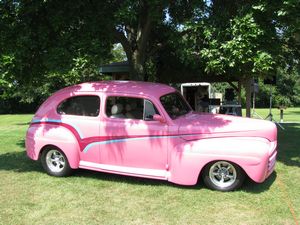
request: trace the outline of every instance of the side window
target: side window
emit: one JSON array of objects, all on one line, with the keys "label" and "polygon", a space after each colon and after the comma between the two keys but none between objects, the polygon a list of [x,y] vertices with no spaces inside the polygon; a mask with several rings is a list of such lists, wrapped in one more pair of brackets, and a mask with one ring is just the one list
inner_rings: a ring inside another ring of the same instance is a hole
[{"label": "side window", "polygon": [[100,98],[97,96],[91,96],[85,95],[87,96],[79,96],[71,97],[61,102],[57,108],[57,112],[62,115],[70,115],[87,116],[91,116],[95,117],[99,115],[100,107]]},{"label": "side window", "polygon": [[151,120],[153,119],[153,115],[158,112],[151,102],[147,100],[141,99],[143,98],[123,97],[119,97],[111,96],[113,97],[108,97],[106,103],[106,115],[111,118],[122,118],[126,119]]},{"label": "side window", "polygon": [[144,120],[149,121],[153,120],[153,115],[155,114],[159,114],[158,110],[156,108],[152,103],[152,102],[148,100],[144,100]]}]

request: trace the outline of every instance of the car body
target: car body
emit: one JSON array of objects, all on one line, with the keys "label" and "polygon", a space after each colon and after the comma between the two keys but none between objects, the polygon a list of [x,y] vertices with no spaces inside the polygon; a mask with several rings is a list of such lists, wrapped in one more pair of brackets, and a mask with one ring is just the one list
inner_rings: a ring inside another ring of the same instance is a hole
[{"label": "car body", "polygon": [[28,129],[26,137],[26,143],[27,155],[34,160],[41,159],[43,166],[49,175],[64,176],[69,174],[71,170],[79,168],[111,173],[164,180],[183,185],[195,185],[202,174],[204,181],[210,188],[224,191],[228,191],[238,188],[242,183],[246,175],[256,182],[261,183],[274,171],[277,151],[277,129],[273,122],[233,116],[194,112],[175,88],[163,84],[132,81],[100,81],[80,84],[65,88],[53,94],[42,104],[34,116]]}]

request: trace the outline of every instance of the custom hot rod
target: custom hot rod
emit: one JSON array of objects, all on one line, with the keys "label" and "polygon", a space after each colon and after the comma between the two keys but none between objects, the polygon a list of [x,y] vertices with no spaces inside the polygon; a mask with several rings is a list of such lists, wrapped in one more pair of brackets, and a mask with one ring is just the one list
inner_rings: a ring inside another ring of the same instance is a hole
[{"label": "custom hot rod", "polygon": [[129,81],[103,81],[86,83],[65,88],[55,93],[42,104],[34,116],[28,129],[26,139],[27,155],[34,160],[41,160],[42,166],[48,174],[55,176],[68,176],[74,169],[81,168],[104,172],[164,180],[183,185],[195,185],[200,177],[209,188],[224,191],[229,191],[240,187],[246,176],[258,183],[262,182],[271,174],[274,169],[276,159],[277,135],[277,128],[272,122],[226,115],[195,113],[181,95],[173,88],[164,84]]}]

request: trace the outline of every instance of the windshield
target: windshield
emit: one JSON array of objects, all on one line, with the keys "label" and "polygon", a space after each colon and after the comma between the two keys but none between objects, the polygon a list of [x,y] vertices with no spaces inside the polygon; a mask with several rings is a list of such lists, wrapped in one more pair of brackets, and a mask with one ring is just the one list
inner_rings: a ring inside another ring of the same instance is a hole
[{"label": "windshield", "polygon": [[160,100],[164,108],[168,114],[172,119],[176,119],[178,117],[186,114],[191,111],[191,107],[190,107],[179,93],[175,92],[160,97]]}]

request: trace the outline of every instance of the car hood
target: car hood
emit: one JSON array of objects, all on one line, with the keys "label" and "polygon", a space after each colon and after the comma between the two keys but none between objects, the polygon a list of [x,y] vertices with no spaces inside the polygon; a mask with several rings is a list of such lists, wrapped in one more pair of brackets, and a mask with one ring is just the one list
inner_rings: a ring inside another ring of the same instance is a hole
[{"label": "car hood", "polygon": [[277,140],[277,129],[275,124],[269,121],[263,120],[253,119],[235,116],[219,114],[200,113],[192,112],[178,118],[174,121],[178,126],[178,132],[183,135],[182,137],[186,139],[195,139],[197,135],[204,136],[211,136],[222,137],[226,136],[253,137],[260,137],[265,138],[271,141]]}]

